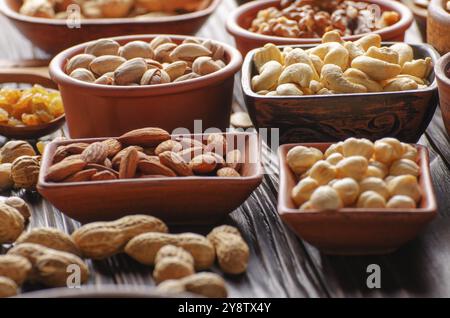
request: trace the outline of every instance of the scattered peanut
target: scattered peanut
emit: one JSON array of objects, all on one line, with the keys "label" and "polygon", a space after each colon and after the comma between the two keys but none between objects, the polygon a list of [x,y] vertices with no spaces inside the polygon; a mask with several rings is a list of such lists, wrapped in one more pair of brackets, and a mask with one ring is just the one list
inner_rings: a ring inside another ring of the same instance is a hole
[{"label": "scattered peanut", "polygon": [[211,298],[223,298],[227,297],[227,290],[223,278],[216,274],[204,272],[188,276],[178,280],[168,280],[159,285],[157,289],[158,291],[169,294],[177,294],[185,292],[188,292]]},{"label": "scattered peanut", "polygon": [[157,253],[155,259],[155,267],[153,272],[153,276],[157,284],[167,280],[172,279],[179,279],[191,275],[195,274],[194,267],[194,260],[190,253],[186,251],[182,248],[171,245],[164,245]]},{"label": "scattered peanut", "polygon": [[32,243],[39,244],[43,246],[57,250],[66,252],[74,254],[79,256],[80,252],[75,244],[73,240],[69,235],[65,233],[60,230],[53,228],[33,228],[31,231],[24,233],[16,240],[15,244]]}]

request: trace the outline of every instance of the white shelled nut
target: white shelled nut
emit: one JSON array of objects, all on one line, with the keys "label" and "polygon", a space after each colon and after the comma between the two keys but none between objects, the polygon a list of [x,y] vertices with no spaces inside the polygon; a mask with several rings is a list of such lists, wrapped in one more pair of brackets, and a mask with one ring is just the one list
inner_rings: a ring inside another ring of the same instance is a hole
[{"label": "white shelled nut", "polygon": [[323,211],[326,210],[337,210],[343,207],[343,204],[338,192],[329,186],[321,186],[315,190],[312,195],[310,200],[312,208]]},{"label": "white shelled nut", "polygon": [[345,206],[349,206],[355,203],[356,199],[357,199],[360,192],[360,188],[358,184],[354,179],[350,178],[346,178],[342,179],[338,179],[333,181],[331,185],[333,189],[335,189],[338,193],[344,205]]},{"label": "white shelled nut", "polygon": [[289,166],[293,171],[293,172],[297,174],[301,174],[306,171],[316,162],[322,159],[323,155],[321,151],[315,148],[311,148],[302,146],[296,146],[290,150],[287,154],[287,158],[286,159]]},{"label": "white shelled nut", "polygon": [[409,159],[415,162],[417,161],[418,157],[418,150],[412,145],[404,143],[402,143],[404,150],[404,152],[402,156],[402,159]]},{"label": "white shelled nut", "polygon": [[421,192],[420,187],[418,183],[417,178],[411,175],[404,175],[402,176],[397,176],[393,178],[387,182],[387,186],[391,196],[400,195],[405,195],[410,197],[417,203],[421,200]]},{"label": "white shelled nut", "polygon": [[385,208],[386,206],[386,202],[385,198],[376,192],[372,191],[366,191],[361,194],[357,202],[357,208]]},{"label": "white shelled nut", "polygon": [[367,171],[368,165],[368,161],[365,157],[361,156],[353,156],[342,159],[336,166],[337,170],[337,177],[342,178],[349,177],[358,180],[362,179],[365,175]]},{"label": "white shelled nut", "polygon": [[372,191],[376,192],[382,196],[387,200],[390,196],[387,186],[384,180],[380,178],[372,177],[367,177],[362,180],[359,185],[360,186],[360,190],[361,192]]},{"label": "white shelled nut", "polygon": [[386,206],[388,208],[403,208],[407,209],[412,208],[416,208],[416,203],[413,199],[408,196],[402,195],[396,195],[392,197],[391,197]]},{"label": "white shelled nut", "polygon": [[418,177],[420,173],[420,169],[418,165],[413,161],[409,159],[400,159],[398,160],[393,162],[390,168],[390,175],[394,176],[407,175],[412,175],[416,177]]},{"label": "white shelled nut", "polygon": [[400,159],[404,153],[404,149],[402,144],[397,139],[393,138],[384,138],[375,142],[375,150],[374,154],[375,160],[379,161],[386,164],[389,164],[396,160]]},{"label": "white shelled nut", "polygon": [[320,185],[324,185],[336,178],[336,167],[331,164],[328,162],[323,160],[319,160],[312,166],[309,172],[309,176],[317,181]]},{"label": "white shelled nut", "polygon": [[370,140],[366,139],[362,139],[352,138],[354,137],[346,139],[343,143],[343,154],[345,157],[356,156],[362,156],[366,158],[368,160],[373,156],[374,150],[374,145]]},{"label": "white shelled nut", "polygon": [[291,195],[294,202],[299,206],[301,205],[305,202],[309,200],[312,194],[319,186],[318,182],[314,179],[309,177],[307,177],[303,179],[292,189],[292,191]]},{"label": "white shelled nut", "polygon": [[333,144],[329,146],[329,147],[325,152],[324,156],[327,158],[331,155],[335,153],[338,153],[343,154],[343,142],[340,142]]},{"label": "white shelled nut", "polygon": [[341,154],[336,152],[330,155],[326,158],[326,161],[333,165],[337,165],[337,163],[344,159],[344,156]]}]

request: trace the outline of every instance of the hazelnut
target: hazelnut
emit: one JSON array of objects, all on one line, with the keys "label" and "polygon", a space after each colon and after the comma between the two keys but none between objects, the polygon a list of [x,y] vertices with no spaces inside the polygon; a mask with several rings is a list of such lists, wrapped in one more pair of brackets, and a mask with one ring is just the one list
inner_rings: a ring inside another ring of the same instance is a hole
[{"label": "hazelnut", "polygon": [[361,192],[372,191],[377,193],[384,197],[387,200],[390,196],[387,186],[384,180],[380,178],[374,177],[367,177],[361,181],[359,185],[360,187]]},{"label": "hazelnut", "polygon": [[324,185],[336,178],[336,167],[332,165],[328,162],[323,160],[319,160],[313,165],[309,171],[309,176],[317,181],[320,185]]},{"label": "hazelnut", "polygon": [[365,175],[367,171],[368,165],[368,161],[365,157],[361,156],[353,156],[342,159],[336,166],[337,170],[337,177],[342,178],[349,177],[358,180],[362,179]]},{"label": "hazelnut", "polygon": [[387,182],[387,187],[391,195],[391,196],[400,195],[405,195],[411,197],[415,202],[419,202],[421,198],[421,193],[417,178],[411,175],[405,175],[401,176],[397,176],[393,178]]},{"label": "hazelnut", "polygon": [[389,170],[387,166],[383,163],[374,160],[370,160],[369,163],[368,170],[366,174],[367,177],[372,177],[370,176],[377,177],[383,179],[388,175]]},{"label": "hazelnut", "polygon": [[38,181],[40,166],[39,160],[35,157],[29,156],[21,156],[15,160],[12,164],[11,170],[12,178],[16,186],[20,188],[30,189],[34,189]]},{"label": "hazelnut", "polygon": [[374,156],[376,160],[386,164],[389,164],[394,161],[400,159],[404,152],[404,148],[401,142],[394,138],[384,138],[375,142],[375,146]]},{"label": "hazelnut", "polygon": [[342,201],[345,206],[349,206],[354,204],[360,192],[360,188],[358,184],[354,179],[350,178],[345,178],[343,179],[339,179],[334,181],[331,185],[333,189],[337,191]]},{"label": "hazelnut", "polygon": [[292,189],[291,195],[293,200],[296,204],[300,206],[301,205],[305,202],[309,200],[313,192],[319,187],[319,184],[315,179],[308,177],[303,179]]},{"label": "hazelnut", "polygon": [[36,154],[33,148],[28,142],[19,140],[16,140],[7,142],[1,149],[0,152],[1,163],[11,163],[17,158],[21,156],[35,156]]},{"label": "hazelnut", "polygon": [[299,210],[310,210],[315,209],[312,206],[310,201],[308,201],[306,202],[300,206]]},{"label": "hazelnut", "polygon": [[413,199],[408,196],[402,195],[395,195],[389,200],[387,204],[387,208],[405,208],[407,209],[412,208],[416,208],[416,203]]},{"label": "hazelnut", "polygon": [[368,160],[373,156],[374,150],[374,145],[370,140],[366,139],[363,139],[349,138],[343,142],[343,154],[345,157],[356,156],[362,156],[366,158]]},{"label": "hazelnut", "polygon": [[331,155],[335,153],[338,153],[343,154],[343,142],[339,142],[335,144],[332,144],[325,152],[324,156],[327,158]]},{"label": "hazelnut", "polygon": [[341,154],[336,152],[330,155],[326,158],[326,161],[333,165],[337,165],[337,163],[344,159],[344,156]]},{"label": "hazelnut", "polygon": [[390,168],[390,175],[394,176],[407,175],[412,175],[416,177],[420,175],[420,169],[418,165],[413,161],[409,159],[400,159],[394,162],[393,162]]},{"label": "hazelnut", "polygon": [[315,148],[310,148],[302,146],[296,146],[290,150],[287,154],[287,162],[290,168],[297,174],[301,174],[309,169],[313,164],[322,159],[323,155],[321,151]]},{"label": "hazelnut", "polygon": [[404,152],[402,156],[402,159],[408,159],[413,161],[416,162],[418,158],[418,151],[414,146],[409,144],[403,143]]},{"label": "hazelnut", "polygon": [[315,190],[311,196],[310,203],[311,201],[311,207],[318,210],[337,210],[343,207],[342,201],[337,191],[329,186],[321,186]]},{"label": "hazelnut", "polygon": [[386,206],[386,202],[385,198],[378,193],[373,191],[366,191],[361,194],[357,202],[357,208],[385,208]]}]

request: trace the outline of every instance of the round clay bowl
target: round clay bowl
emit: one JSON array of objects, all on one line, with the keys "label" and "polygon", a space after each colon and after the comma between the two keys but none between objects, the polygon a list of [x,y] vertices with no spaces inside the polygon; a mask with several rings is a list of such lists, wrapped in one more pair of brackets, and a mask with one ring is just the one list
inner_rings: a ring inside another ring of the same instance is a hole
[{"label": "round clay bowl", "polygon": [[164,33],[194,35],[202,26],[219,5],[222,0],[212,0],[209,6],[202,10],[196,12],[174,16],[139,19],[131,18],[109,19],[91,19],[82,21],[79,28],[69,28],[66,24],[66,20],[30,17],[18,13],[22,0],[0,0],[0,10],[21,33],[35,45],[50,54],[54,55],[65,49],[74,45],[99,38],[125,35],[130,34],[155,34]]},{"label": "round clay bowl", "polygon": [[435,72],[437,79],[439,94],[440,102],[440,106],[442,113],[444,123],[448,133],[450,136],[450,79],[447,74],[450,74],[450,53],[448,53],[444,56],[440,58],[435,67]]},{"label": "round clay bowl", "polygon": [[[69,77],[63,70],[67,60],[73,56],[83,52],[88,42],[59,53],[52,61],[50,65],[50,74],[53,80],[57,83],[63,99],[69,131],[72,138],[79,138],[117,136],[134,129],[145,127],[159,127],[171,132],[177,128],[182,128],[192,132],[199,129],[199,124],[205,129],[212,127],[217,128],[223,131],[229,126],[234,83],[234,76],[240,69],[242,62],[242,56],[237,50],[228,45],[220,43],[224,48],[227,66],[219,71],[199,78],[183,82],[149,86],[108,86],[82,82]],[[140,35],[119,37],[113,38],[121,44],[136,40],[150,41],[157,35]],[[175,41],[179,43],[190,37],[168,35]]]},{"label": "round clay bowl", "polygon": [[444,9],[444,0],[432,0],[429,5],[428,12],[427,41],[439,51],[439,53],[444,54],[450,51],[450,13]]},{"label": "round clay bowl", "polygon": [[[227,30],[235,39],[238,50],[244,55],[254,48],[262,47],[267,43],[272,43],[276,45],[301,44],[321,43],[321,38],[286,38],[259,34],[249,31],[248,29],[259,11],[270,7],[279,5],[280,0],[263,0],[259,1],[253,1],[244,5],[235,10],[230,16],[227,21]],[[361,1],[375,4],[380,6],[383,11],[395,11],[399,13],[401,17],[400,21],[392,26],[373,32],[378,33],[382,37],[383,41],[403,41],[405,32],[411,25],[413,21],[413,16],[410,10],[404,5],[395,1],[383,0],[361,0]],[[365,35],[363,34],[344,37],[345,40],[355,40]]]},{"label": "round clay bowl", "polygon": [[[48,123],[34,126],[14,127],[4,125],[0,125],[0,135],[10,138],[19,139],[35,139],[52,133],[60,128],[64,123],[65,119],[65,115],[61,115],[61,116]],[[43,76],[36,74],[16,73],[2,72],[0,74],[0,83],[17,83],[38,84],[49,89],[57,89],[56,85],[49,79]]]}]

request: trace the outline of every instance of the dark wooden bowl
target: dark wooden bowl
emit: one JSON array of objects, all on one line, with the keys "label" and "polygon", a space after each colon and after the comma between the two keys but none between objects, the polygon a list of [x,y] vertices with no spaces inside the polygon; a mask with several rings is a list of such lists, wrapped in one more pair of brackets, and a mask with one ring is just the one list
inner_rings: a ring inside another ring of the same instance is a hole
[{"label": "dark wooden bowl", "polygon": [[400,1],[404,4],[411,10],[420,30],[423,37],[426,38],[427,17],[428,13],[426,12],[429,11],[425,8],[418,6],[414,3],[414,0],[402,0]]},{"label": "dark wooden bowl", "polygon": [[[65,115],[62,115],[48,123],[34,126],[14,127],[4,125],[0,125],[0,135],[10,138],[19,139],[35,139],[52,133],[60,128],[65,123]],[[38,84],[49,89],[57,89],[56,84],[46,76],[41,75],[41,72],[32,72],[31,70],[23,69],[16,69],[18,70],[10,69],[6,70],[4,69],[0,69],[0,83],[6,83],[29,84],[31,85]]]},{"label": "dark wooden bowl", "polygon": [[[420,205],[417,209],[366,209],[346,208],[335,211],[316,211],[312,210],[302,211],[297,208],[291,198],[291,190],[297,183],[297,178],[286,163],[286,156],[289,150],[299,144],[289,144],[279,147],[280,175],[280,185],[278,197],[278,212],[285,223],[302,239],[315,246],[325,253],[329,254],[352,255],[377,254],[385,254],[394,251],[407,242],[413,239],[437,214],[437,206],[430,175],[428,151],[424,146],[415,145],[419,151],[421,172],[419,181],[423,196]],[[301,144],[304,146],[317,148],[324,152],[331,144],[329,142],[319,144]]]},{"label": "dark wooden bowl", "polygon": [[0,11],[17,27],[19,31],[35,45],[50,54],[55,55],[61,51],[74,45],[100,38],[118,36],[132,34],[177,34],[192,35],[196,33],[220,4],[221,0],[211,0],[211,4],[206,9],[191,13],[174,16],[143,19],[128,18],[112,19],[96,19],[82,20],[80,28],[68,28],[65,20],[30,17],[17,13],[20,8],[21,0],[0,0]]},{"label": "dark wooden bowl", "polygon": [[450,51],[450,13],[444,9],[444,0],[431,0],[428,10],[428,16],[427,39],[428,43],[435,47],[441,54],[445,54]]},{"label": "dark wooden bowl", "polygon": [[[273,6],[279,6],[279,0],[261,0],[259,1],[252,1],[237,8],[228,18],[226,27],[228,32],[235,38],[236,45],[239,51],[245,56],[251,50],[263,46],[267,43],[272,43],[278,45],[285,45],[289,44],[293,45],[317,43],[321,43],[321,38],[286,38],[273,36],[269,36],[255,33],[248,30],[257,14],[260,10]],[[382,10],[395,11],[400,14],[401,20],[392,26],[375,31],[381,36],[384,41],[403,41],[405,32],[411,25],[413,21],[413,16],[410,10],[405,6],[398,2],[390,0],[360,0],[360,1],[372,3],[380,6]],[[344,37],[345,40],[355,40],[364,36],[364,34]]]},{"label": "dark wooden bowl", "polygon": [[129,214],[146,214],[155,216],[171,224],[214,224],[222,220],[231,212],[242,204],[262,181],[262,170],[258,138],[256,134],[248,133],[226,133],[227,138],[233,138],[236,146],[245,157],[241,172],[241,177],[232,178],[203,176],[144,179],[128,179],[108,181],[65,183],[51,183],[44,180],[56,149],[60,145],[76,142],[85,142],[90,143],[105,139],[90,139],[70,140],[53,142],[47,145],[42,161],[39,181],[37,188],[42,195],[57,208],[70,217],[83,223],[104,220],[113,220]]},{"label": "dark wooden bowl", "polygon": [[[430,75],[429,80],[431,85],[425,89],[399,92],[389,92],[354,94],[316,95],[294,96],[264,96],[256,94],[251,87],[251,78],[256,73],[252,60],[256,50],[247,54],[242,71],[242,83],[245,100],[252,120],[257,128],[279,129],[280,143],[303,142],[327,142],[343,140],[349,137],[367,138],[373,140],[388,136],[395,137],[405,142],[415,143],[423,133],[431,120],[437,105],[438,95],[434,73]],[[435,64],[440,55],[430,46],[426,44],[412,45],[416,58],[431,57]],[[312,47],[307,45],[296,46],[305,49]],[[393,43],[383,43],[383,45],[390,45]]]},{"label": "dark wooden bowl", "polygon": [[[69,131],[71,138],[86,138],[95,137],[118,136],[131,130],[143,127],[159,127],[171,131],[182,127],[193,133],[196,126],[195,121],[200,119],[203,129],[214,127],[224,131],[229,127],[234,83],[234,75],[241,69],[242,57],[238,51],[231,46],[221,43],[225,49],[227,63],[226,67],[214,73],[195,79],[182,82],[150,86],[129,87],[125,86],[110,86],[94,84],[75,80],[67,75],[63,70],[68,59],[77,54],[81,53],[89,43],[84,43],[61,53],[53,59],[50,65],[50,73],[53,80],[58,84],[64,103]],[[142,35],[113,38],[122,44],[135,40],[151,41],[156,35]],[[175,41],[179,43],[189,37],[168,35]]]},{"label": "dark wooden bowl", "polygon": [[442,112],[443,120],[448,134],[450,137],[450,78],[448,77],[450,73],[450,52],[449,52],[439,60],[435,67],[436,76],[439,90],[440,106]]}]

